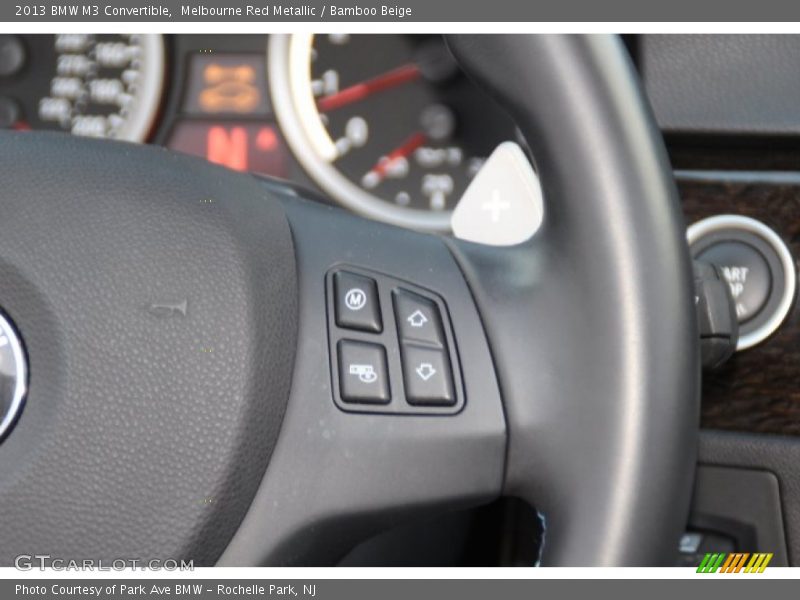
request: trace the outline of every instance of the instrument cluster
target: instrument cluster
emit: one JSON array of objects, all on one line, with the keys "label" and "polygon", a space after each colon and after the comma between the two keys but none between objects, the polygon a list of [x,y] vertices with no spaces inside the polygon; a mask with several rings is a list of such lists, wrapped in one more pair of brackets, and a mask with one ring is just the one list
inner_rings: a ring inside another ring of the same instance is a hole
[{"label": "instrument cluster", "polygon": [[93,35],[66,34],[60,35],[0,35],[0,127],[21,130],[54,130],[79,135],[162,145],[236,170],[255,172],[315,187],[325,197],[365,216],[422,230],[448,231],[452,208],[487,157],[500,142],[519,137],[511,120],[460,71],[440,35]]}]

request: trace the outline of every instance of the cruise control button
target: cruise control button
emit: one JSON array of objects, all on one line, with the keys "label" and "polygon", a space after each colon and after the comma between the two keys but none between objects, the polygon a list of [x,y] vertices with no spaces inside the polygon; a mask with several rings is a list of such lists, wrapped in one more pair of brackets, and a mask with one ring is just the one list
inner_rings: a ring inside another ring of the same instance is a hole
[{"label": "cruise control button", "polygon": [[391,399],[385,350],[381,345],[345,340],[341,340],[338,345],[340,396],[344,402],[371,404],[388,404]]},{"label": "cruise control button", "polygon": [[457,402],[454,394],[450,367],[446,352],[441,350],[404,344],[402,349],[404,378],[407,402],[412,405],[437,406],[452,406]]},{"label": "cruise control button", "polygon": [[394,290],[393,295],[395,315],[401,340],[430,343],[442,348],[444,347],[444,338],[440,314],[437,305],[431,300],[406,290]]},{"label": "cruise control button", "polygon": [[738,321],[743,323],[756,316],[766,303],[769,297],[772,284],[772,277],[769,265],[761,253],[749,244],[735,240],[715,244],[702,251],[696,258],[719,266],[729,286],[734,299]]},{"label": "cruise control button", "polygon": [[341,271],[334,274],[335,312],[336,323],[340,327],[375,332],[382,332],[382,322],[377,287],[374,279],[352,273]]}]

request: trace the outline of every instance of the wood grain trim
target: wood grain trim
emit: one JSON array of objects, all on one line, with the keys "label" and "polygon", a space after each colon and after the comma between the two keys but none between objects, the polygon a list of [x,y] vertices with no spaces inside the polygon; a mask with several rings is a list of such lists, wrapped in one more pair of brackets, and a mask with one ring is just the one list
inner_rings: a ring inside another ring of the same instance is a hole
[{"label": "wood grain trim", "polygon": [[[704,373],[701,424],[704,428],[789,435],[800,435],[800,309],[796,300],[787,318],[775,334],[760,345],[737,354],[718,371]],[[752,217],[773,228],[786,242],[795,258],[800,257],[800,173],[677,172],[678,184],[688,225],[703,218],[720,214],[734,214]]]}]

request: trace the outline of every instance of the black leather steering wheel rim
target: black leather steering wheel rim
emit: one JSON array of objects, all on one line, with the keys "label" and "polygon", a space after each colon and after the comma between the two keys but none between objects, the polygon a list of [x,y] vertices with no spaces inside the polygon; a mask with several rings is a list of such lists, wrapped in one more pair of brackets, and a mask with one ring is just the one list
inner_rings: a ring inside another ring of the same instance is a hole
[{"label": "black leather steering wheel rim", "polygon": [[[194,559],[197,565],[333,565],[352,545],[406,518],[486,503],[503,494],[519,496],[538,508],[547,526],[542,565],[668,565],[685,522],[694,467],[699,371],[688,252],[677,198],[661,140],[619,40],[604,36],[458,36],[448,41],[463,68],[512,112],[531,146],[546,198],[544,225],[532,240],[514,248],[491,248],[390,227],[303,199],[306,193],[283,184],[238,174],[157,148],[77,139],[62,135],[5,133],[0,208],[0,307],[19,330],[29,361],[30,383],[26,408],[0,450],[0,564],[9,564],[29,547],[62,558]],[[394,382],[401,377],[390,291],[404,285],[440,299],[452,325],[448,332],[465,401],[458,414],[379,414],[341,410],[333,400],[336,362],[327,281],[335,269],[365,272],[377,279],[385,327],[380,333],[344,332],[385,346]]]},{"label": "black leather steering wheel rim", "polygon": [[[506,491],[532,501],[546,516],[549,534],[542,562],[555,565],[639,565],[670,564],[678,538],[685,526],[693,479],[699,408],[699,362],[689,256],[684,239],[685,226],[663,141],[621,41],[615,36],[464,36],[450,41],[463,67],[508,108],[530,143],[547,201],[545,225],[530,245],[504,254],[462,245],[460,249],[476,295],[502,310],[482,309],[498,366],[510,431]],[[504,300],[523,293],[535,298],[529,305]],[[563,435],[575,443],[568,453],[557,452]]]}]

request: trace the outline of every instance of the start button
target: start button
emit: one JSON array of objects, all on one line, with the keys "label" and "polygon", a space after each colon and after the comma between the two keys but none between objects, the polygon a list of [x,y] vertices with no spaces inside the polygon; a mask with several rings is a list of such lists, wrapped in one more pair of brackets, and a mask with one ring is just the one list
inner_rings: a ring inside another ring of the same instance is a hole
[{"label": "start button", "polygon": [[687,234],[693,258],[716,265],[729,285],[734,299],[739,326],[738,350],[749,348],[761,342],[774,333],[788,315],[794,301],[796,278],[794,261],[788,248],[778,234],[766,225],[754,219],[737,215],[719,215],[698,221],[689,228]]},{"label": "start button", "polygon": [[764,256],[750,244],[739,241],[728,241],[714,244],[698,254],[696,258],[718,266],[729,285],[735,304],[736,312],[739,323],[744,323],[755,316],[766,304],[770,294],[772,279],[770,268]]}]

